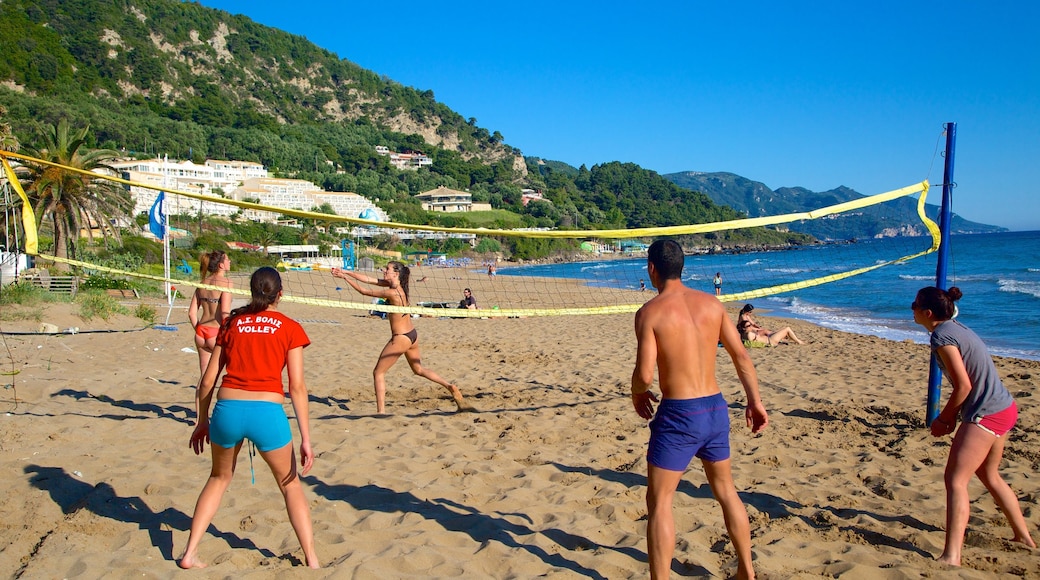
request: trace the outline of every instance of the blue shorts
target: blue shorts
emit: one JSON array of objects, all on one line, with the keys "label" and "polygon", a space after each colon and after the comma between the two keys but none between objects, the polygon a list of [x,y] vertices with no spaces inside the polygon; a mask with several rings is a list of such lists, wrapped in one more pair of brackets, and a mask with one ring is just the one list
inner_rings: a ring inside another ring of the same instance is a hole
[{"label": "blue shorts", "polygon": [[247,438],[262,452],[274,451],[292,442],[291,430],[288,419],[281,404],[265,401],[241,400],[217,400],[210,422],[210,439],[213,444],[225,448],[233,448]]},{"label": "blue shorts", "polygon": [[651,433],[647,455],[648,463],[659,468],[675,471],[685,471],[694,456],[712,463],[730,458],[729,436],[730,422],[727,404],[722,393],[710,396],[692,399],[663,399],[649,424]]}]

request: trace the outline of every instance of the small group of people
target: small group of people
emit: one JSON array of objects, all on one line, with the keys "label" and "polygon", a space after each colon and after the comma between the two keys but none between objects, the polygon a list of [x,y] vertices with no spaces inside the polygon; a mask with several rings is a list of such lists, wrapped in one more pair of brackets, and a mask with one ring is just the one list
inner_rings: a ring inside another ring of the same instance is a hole
[{"label": "small group of people", "polygon": [[[197,548],[231,482],[241,448],[246,441],[253,444],[270,469],[283,496],[289,519],[304,553],[306,566],[313,568],[321,567],[315,549],[309,508],[299,477],[311,469],[315,457],[310,439],[308,397],[304,376],[303,349],[311,343],[300,323],[277,311],[282,295],[282,278],[275,268],[261,267],[250,276],[250,302],[232,311],[229,279],[230,259],[221,251],[201,256],[202,285],[220,288],[197,288],[189,306],[189,319],[195,331],[202,375],[195,392],[197,422],[188,443],[197,455],[203,452],[206,443],[210,443],[212,468],[196,504],[187,545],[177,564],[184,569],[206,567],[198,558]],[[473,411],[458,388],[421,364],[417,332],[407,314],[389,313],[391,337],[378,359],[373,375],[378,414],[385,414],[385,373],[404,354],[413,372],[448,389],[459,411]],[[400,262],[390,262],[380,280],[355,272],[333,269],[333,275],[343,279],[357,291],[396,306],[408,306],[409,269]],[[298,471],[290,426],[283,407],[286,395],[282,382],[282,369],[287,369],[289,398],[294,410],[300,436],[300,467]]]},{"label": "small group of people", "polygon": [[[680,246],[672,240],[657,240],[648,249],[647,268],[651,283],[659,292],[635,313],[636,358],[631,381],[631,397],[635,412],[649,423],[647,492],[647,551],[651,578],[668,578],[676,541],[672,505],[678,484],[693,458],[698,458],[713,495],[721,507],[726,528],[737,555],[737,578],[754,578],[750,523],[732,477],[729,408],[715,377],[716,345],[724,346],[746,395],[745,422],[755,435],[766,428],[770,419],[761,398],[756,370],[742,342],[746,333],[768,333],[765,338],[800,340],[787,328],[772,333],[755,324],[748,304],[741,311],[742,332],[728,317],[723,306],[713,295],[686,287],[681,280],[684,256]],[[198,455],[211,443],[212,469],[195,507],[187,546],[178,563],[183,568],[203,567],[196,550],[231,481],[240,449],[247,438],[267,463],[282,493],[290,521],[309,567],[319,567],[308,506],[299,477],[311,469],[315,457],[311,443],[302,350],[311,343],[301,325],[278,311],[283,285],[277,271],[266,266],[254,272],[250,280],[251,302],[224,314],[224,291],[196,292],[192,305],[204,314],[190,314],[193,325],[219,328],[196,392],[197,423],[188,443]],[[914,321],[929,331],[931,349],[954,388],[945,406],[929,427],[934,437],[955,433],[944,477],[947,498],[945,547],[939,561],[959,567],[970,507],[968,484],[973,474],[978,476],[1011,524],[1013,541],[1035,548],[1017,497],[998,472],[1008,434],[1018,419],[1016,402],[1002,383],[983,341],[954,317],[960,289],[921,288],[911,306]],[[378,412],[385,412],[385,372],[404,354],[414,373],[447,388],[460,411],[466,408],[460,390],[421,365],[416,331],[407,313],[390,313],[391,336],[373,372]],[[366,296],[381,298],[393,306],[408,306],[409,269],[399,262],[390,262],[379,280],[357,272],[334,269],[332,273]],[[288,418],[283,410],[282,368],[288,369],[288,392],[300,434],[298,471]],[[211,254],[204,269],[204,283],[223,288],[229,261]],[[656,374],[661,398],[651,391]],[[224,373],[219,389],[215,389],[220,372]]]}]

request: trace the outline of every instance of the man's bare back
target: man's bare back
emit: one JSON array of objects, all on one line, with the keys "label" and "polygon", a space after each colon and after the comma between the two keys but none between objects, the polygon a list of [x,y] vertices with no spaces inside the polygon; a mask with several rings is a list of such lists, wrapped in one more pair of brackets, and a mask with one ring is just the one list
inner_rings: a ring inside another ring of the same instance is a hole
[{"label": "man's bare back", "polygon": [[[647,539],[651,579],[668,578],[675,545],[675,526],[672,514],[672,501],[679,482],[691,459],[699,456],[713,495],[722,507],[727,530],[738,557],[737,578],[753,578],[750,525],[746,512],[733,482],[730,464],[728,408],[715,378],[715,361],[720,340],[733,362],[747,398],[745,418],[754,433],[760,432],[768,424],[768,417],[760,397],[755,369],[734,325],[716,297],[685,287],[681,280],[684,258],[681,247],[673,240],[656,240],[648,250],[648,274],[659,295],[640,308],[635,317],[637,344],[636,364],[632,377],[632,399],[636,412],[650,422],[651,440],[648,452],[647,503],[648,516]],[[658,400],[651,390],[656,368],[663,399],[657,418],[652,404]]]},{"label": "man's bare back", "polygon": [[717,348],[726,315],[724,308],[715,297],[680,285],[673,290],[662,293],[644,305],[637,314],[635,321],[637,335],[646,347],[640,354],[636,369],[645,372],[645,366],[649,366],[650,371],[644,378],[651,382],[654,362],[658,369],[659,387],[664,398],[681,399],[697,398],[712,395],[720,391],[715,378],[715,365]]}]

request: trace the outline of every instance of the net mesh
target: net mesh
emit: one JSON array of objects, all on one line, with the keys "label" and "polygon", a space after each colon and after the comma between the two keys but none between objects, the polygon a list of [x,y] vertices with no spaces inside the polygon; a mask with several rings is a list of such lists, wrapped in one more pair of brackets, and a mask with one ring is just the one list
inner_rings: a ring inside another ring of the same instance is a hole
[{"label": "net mesh", "polygon": [[[917,197],[915,223],[899,224],[898,231],[914,231],[925,235],[889,238],[883,243],[846,243],[829,247],[826,260],[819,259],[816,245],[779,248],[745,248],[716,253],[705,247],[700,254],[689,248],[683,280],[692,287],[714,292],[716,274],[722,274],[720,301],[744,301],[838,281],[935,252],[940,242],[939,228],[925,213],[928,182],[805,212],[709,223],[635,229],[595,230],[517,230],[443,227],[389,222],[265,205],[244,199],[222,198],[84,171],[9,152],[0,152],[7,180],[21,201],[22,227],[20,245],[40,261],[64,262],[86,275],[101,275],[174,286],[183,294],[192,287],[213,288],[200,283],[196,263],[187,258],[171,258],[169,273],[150,263],[131,268],[82,252],[74,259],[55,256],[53,251],[41,250],[36,216],[13,162],[42,164],[121,184],[134,196],[153,199],[163,193],[173,251],[193,245],[192,232],[213,234],[241,250],[229,252],[234,259],[252,252],[279,256],[271,259],[283,273],[284,300],[334,308],[456,317],[508,317],[600,314],[634,312],[653,295],[645,269],[645,247],[654,239],[673,236],[682,243],[685,236],[757,227],[782,229],[797,221],[833,219]],[[379,268],[392,258],[410,267],[409,307],[373,303],[330,274],[333,267],[358,270],[379,278]],[[569,250],[545,261],[505,260],[501,252],[481,251],[483,240],[523,239],[528,245],[562,240]],[[232,268],[233,293],[247,298],[250,268]],[[281,239],[301,240],[308,227],[319,236],[319,244],[278,244]],[[447,255],[422,249],[442,245],[452,239],[460,250]],[[477,311],[457,307],[467,288],[477,300]],[[147,237],[148,226],[128,221],[120,226]],[[260,231],[259,240],[236,239],[246,226]],[[404,253],[377,249],[379,245],[412,248]]]}]

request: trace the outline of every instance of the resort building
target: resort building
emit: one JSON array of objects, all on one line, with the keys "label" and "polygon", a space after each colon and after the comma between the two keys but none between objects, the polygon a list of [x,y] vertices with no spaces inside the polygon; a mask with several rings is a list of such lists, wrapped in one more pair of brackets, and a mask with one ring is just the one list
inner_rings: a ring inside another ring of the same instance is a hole
[{"label": "resort building", "polygon": [[[249,162],[210,160],[203,165],[198,165],[189,160],[179,161],[162,158],[144,160],[133,160],[111,163],[123,179],[169,189],[219,197],[227,197],[227,193],[241,185],[246,179],[267,177],[268,172],[261,164]],[[165,210],[168,215],[201,213],[207,215],[229,216],[239,210],[232,206],[203,202],[174,194],[166,195]],[[131,186],[130,191],[135,201],[133,215],[148,212],[158,196],[158,190]]]},{"label": "resort building", "polygon": [[[189,192],[241,201],[254,200],[263,205],[308,211],[327,203],[338,216],[358,217],[363,213],[378,221],[389,221],[386,213],[369,200],[355,193],[324,191],[310,181],[291,179],[270,178],[264,165],[251,162],[219,160],[207,160],[203,166],[189,160],[179,161],[162,158],[145,160],[128,160],[111,164],[123,179],[170,190]],[[273,222],[280,216],[275,213],[241,209],[235,206],[198,200],[180,195],[168,193],[165,198],[164,209],[167,215],[203,215],[229,217],[241,211],[244,219]],[[129,189],[135,201],[133,215],[148,212],[158,196],[158,190],[147,187],[130,186]]]},{"label": "resort building", "polygon": [[420,200],[423,209],[429,211],[450,213],[454,212],[491,211],[491,205],[487,203],[473,203],[470,193],[439,186],[438,188],[417,195],[416,198]]},{"label": "resort building", "polygon": [[[274,178],[253,178],[245,181],[242,185],[231,192],[230,198],[240,201],[248,199],[257,200],[260,204],[282,208],[308,211],[327,203],[337,215],[347,217],[358,217],[366,211],[378,221],[389,221],[386,213],[371,201],[359,194],[347,192],[330,192],[322,190],[313,183],[305,180]],[[258,212],[254,210],[242,210],[244,218],[256,221],[271,221],[277,217],[269,212]]]}]

